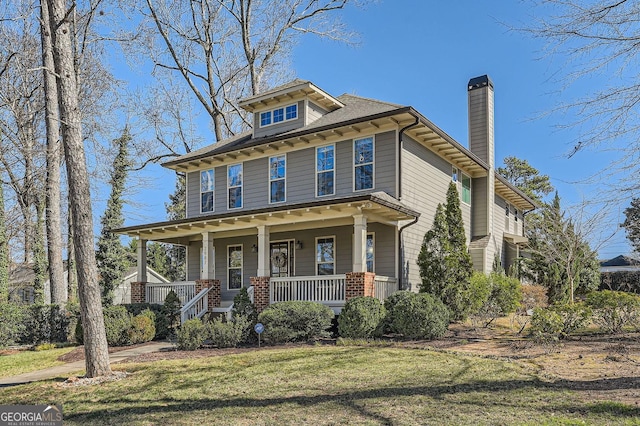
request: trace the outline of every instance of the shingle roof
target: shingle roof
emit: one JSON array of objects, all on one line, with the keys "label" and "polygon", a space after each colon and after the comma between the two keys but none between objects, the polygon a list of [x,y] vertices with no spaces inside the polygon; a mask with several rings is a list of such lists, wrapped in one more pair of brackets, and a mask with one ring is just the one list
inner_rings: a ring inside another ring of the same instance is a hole
[{"label": "shingle roof", "polygon": [[640,260],[629,257],[622,255],[616,257],[600,263],[600,266],[606,267],[621,266],[640,266]]}]

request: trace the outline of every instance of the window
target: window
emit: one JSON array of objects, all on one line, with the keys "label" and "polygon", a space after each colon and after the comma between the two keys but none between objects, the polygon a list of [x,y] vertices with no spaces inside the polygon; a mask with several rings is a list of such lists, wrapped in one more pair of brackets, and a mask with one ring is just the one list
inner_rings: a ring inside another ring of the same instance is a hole
[{"label": "window", "polygon": [[286,155],[282,155],[269,158],[269,167],[270,203],[285,202],[286,176]]},{"label": "window", "polygon": [[367,272],[374,272],[374,260],[375,244],[374,233],[368,233],[366,237],[366,268]]},{"label": "window", "polygon": [[286,109],[286,120],[298,119],[297,118],[297,104],[292,104],[294,105],[287,106]]},{"label": "window", "polygon": [[227,181],[228,193],[228,208],[233,209],[242,208],[242,178],[243,164],[237,164],[235,165],[231,165],[227,167],[228,175]]},{"label": "window", "polygon": [[463,203],[470,204],[471,202],[471,179],[468,175],[462,174],[461,182],[462,186],[461,197]]},{"label": "window", "polygon": [[239,289],[242,288],[242,268],[243,264],[242,245],[235,246],[228,246],[228,281],[227,285],[229,290]]},{"label": "window", "polygon": [[260,115],[260,126],[262,127],[270,125],[272,123],[271,119],[272,115],[271,111],[266,111],[268,112],[262,112]]},{"label": "window", "polygon": [[201,191],[201,213],[214,212],[214,169],[206,170],[200,172],[201,184],[200,193]]},{"label": "window", "polygon": [[354,191],[373,189],[374,173],[374,141],[372,136],[368,138],[354,140]]},{"label": "window", "polygon": [[518,222],[518,210],[516,209],[514,209],[514,218],[515,222]]},{"label": "window", "polygon": [[459,173],[457,168],[453,167],[452,170],[452,181],[454,182],[458,182],[458,173]]},{"label": "window", "polygon": [[329,145],[316,148],[316,182],[317,180],[316,196],[334,195],[334,145]]},{"label": "window", "polygon": [[316,239],[316,269],[317,275],[335,275],[335,252],[334,237],[323,237]]},{"label": "window", "polygon": [[285,121],[297,119],[297,104],[293,104],[285,107],[280,107],[269,111],[265,111],[260,113],[260,127],[263,127],[278,123]]}]

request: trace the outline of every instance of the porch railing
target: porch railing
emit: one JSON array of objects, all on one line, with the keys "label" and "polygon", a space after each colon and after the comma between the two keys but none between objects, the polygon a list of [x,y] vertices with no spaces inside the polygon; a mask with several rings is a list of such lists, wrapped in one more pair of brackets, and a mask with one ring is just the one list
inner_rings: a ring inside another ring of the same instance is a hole
[{"label": "porch railing", "polygon": [[310,301],[317,302],[329,305],[339,303],[344,303],[345,299],[346,275],[328,275],[326,276],[286,277],[272,277],[270,281],[270,304],[286,301]]},{"label": "porch railing", "polygon": [[396,278],[389,277],[385,276],[380,276],[376,275],[374,281],[374,297],[382,302],[392,294],[398,290],[398,282]]},{"label": "porch railing", "polygon": [[147,283],[145,287],[145,299],[147,303],[163,304],[166,297],[172,289],[176,293],[182,304],[187,303],[195,297],[195,281],[183,281],[185,282],[161,283]]},{"label": "porch railing", "polygon": [[200,318],[206,314],[208,310],[208,294],[211,288],[204,288],[193,298],[188,301],[180,310],[181,324],[188,320],[195,318]]}]

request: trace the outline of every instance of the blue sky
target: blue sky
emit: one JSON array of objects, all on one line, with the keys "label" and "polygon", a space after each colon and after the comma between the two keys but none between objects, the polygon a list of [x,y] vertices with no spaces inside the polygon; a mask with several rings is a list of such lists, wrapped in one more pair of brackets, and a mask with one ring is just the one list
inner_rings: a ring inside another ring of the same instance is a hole
[{"label": "blue sky", "polygon": [[[493,80],[495,88],[495,117],[496,161],[499,165],[505,156],[515,156],[527,160],[542,173],[550,176],[552,183],[558,190],[565,207],[597,197],[598,187],[577,183],[604,167],[615,155],[598,152],[581,151],[569,159],[567,155],[577,141],[577,130],[559,131],[556,127],[572,118],[555,114],[544,118],[536,118],[560,103],[578,96],[585,87],[575,86],[566,88],[556,81],[559,69],[564,66],[562,58],[552,58],[545,55],[542,42],[517,31],[510,30],[508,26],[525,26],[533,20],[526,2],[495,0],[472,1],[466,0],[444,1],[381,0],[364,8],[348,8],[342,16],[347,26],[359,34],[359,45],[352,46],[305,36],[295,48],[291,63],[295,76],[308,80],[335,96],[346,93],[412,106],[462,144],[467,146],[467,101],[466,84],[470,78],[486,74]],[[127,225],[165,219],[164,203],[173,189],[173,174],[154,164],[147,173],[153,177],[152,187],[144,198],[148,214],[143,218],[129,217]],[[609,258],[632,251],[621,230],[610,241],[599,248],[600,258]],[[621,213],[631,200],[623,200],[603,223],[606,232],[612,233],[623,219]],[[601,243],[596,235],[594,244]]]}]

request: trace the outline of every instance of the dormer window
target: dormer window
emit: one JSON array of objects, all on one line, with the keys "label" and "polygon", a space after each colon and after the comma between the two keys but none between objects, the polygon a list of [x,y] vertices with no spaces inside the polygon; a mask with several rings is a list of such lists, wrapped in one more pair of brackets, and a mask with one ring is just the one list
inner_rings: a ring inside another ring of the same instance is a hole
[{"label": "dormer window", "polygon": [[264,127],[281,122],[286,121],[297,119],[297,104],[294,104],[284,107],[277,108],[269,111],[265,111],[260,113],[260,127]]}]

